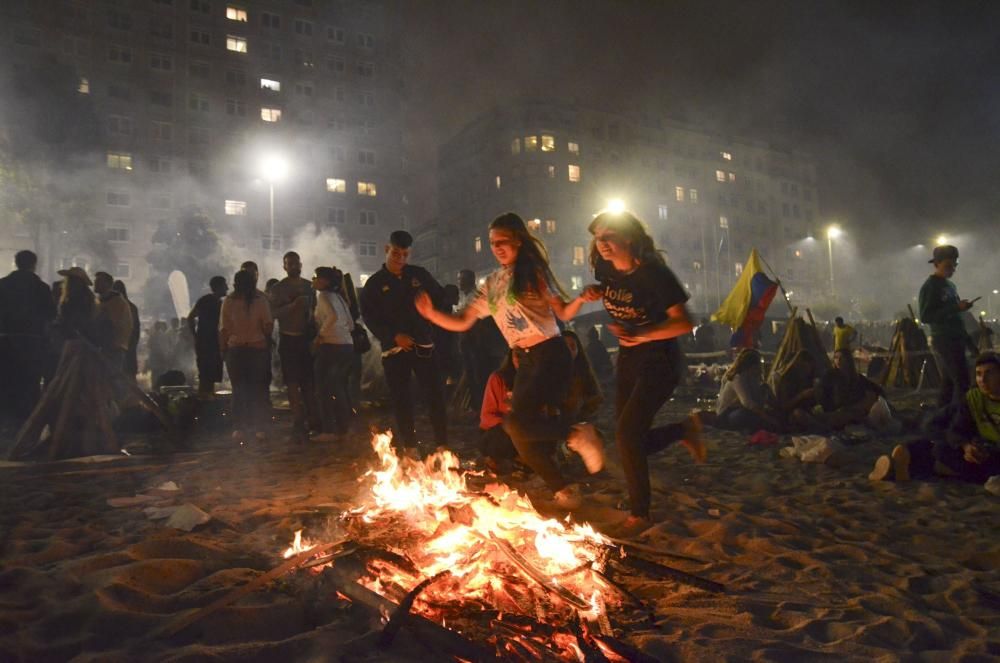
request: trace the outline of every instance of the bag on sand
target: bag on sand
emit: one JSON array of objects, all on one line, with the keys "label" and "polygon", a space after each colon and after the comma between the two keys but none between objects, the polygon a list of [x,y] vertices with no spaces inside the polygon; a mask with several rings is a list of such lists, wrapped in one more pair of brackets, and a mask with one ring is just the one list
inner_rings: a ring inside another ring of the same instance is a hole
[{"label": "bag on sand", "polygon": [[814,463],[826,463],[835,464],[837,452],[841,450],[841,446],[835,441],[828,437],[816,435],[806,435],[802,436],[793,436],[791,439],[793,446],[783,448],[780,453],[782,457],[797,458],[803,462]]}]

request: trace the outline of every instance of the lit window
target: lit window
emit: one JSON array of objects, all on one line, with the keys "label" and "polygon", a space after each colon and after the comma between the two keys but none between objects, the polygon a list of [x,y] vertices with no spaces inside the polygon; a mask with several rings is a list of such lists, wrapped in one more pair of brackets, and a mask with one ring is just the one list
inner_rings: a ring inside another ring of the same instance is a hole
[{"label": "lit window", "polygon": [[376,212],[371,210],[361,210],[359,216],[359,225],[376,225]]},{"label": "lit window", "polygon": [[731,161],[732,157],[731,153],[725,151],[721,151],[720,155],[722,159]]},{"label": "lit window", "polygon": [[242,53],[247,53],[247,41],[245,38],[236,36],[229,35],[227,37],[226,44],[227,50]]},{"label": "lit window", "polygon": [[677,202],[683,202],[685,198],[685,189],[678,185],[675,189],[675,197]]},{"label": "lit window", "polygon": [[697,189],[691,188],[689,191],[689,198],[690,202],[694,204],[698,203],[698,193]]},{"label": "lit window", "polygon": [[282,239],[281,235],[273,235],[265,234],[261,236],[261,249],[266,250],[278,251],[282,250]]},{"label": "lit window", "polygon": [[575,142],[567,142],[567,150],[572,154],[579,154],[579,144]]},{"label": "lit window", "polygon": [[660,220],[667,221],[668,219],[668,205],[662,204],[658,206],[658,217]]},{"label": "lit window", "polygon": [[275,92],[280,92],[281,88],[281,84],[280,81],[266,78],[260,78],[260,88],[263,89]]},{"label": "lit window", "polygon": [[515,155],[519,154],[521,150],[521,142],[519,138],[512,139],[511,148],[511,153]]},{"label": "lit window", "polygon": [[568,167],[568,180],[571,182],[579,182],[581,178],[580,166],[571,164]]},{"label": "lit window", "polygon": [[729,227],[728,218],[725,216],[720,216],[719,219],[719,227],[722,229],[728,229]]},{"label": "lit window", "polygon": [[501,188],[502,181],[500,175],[497,175],[495,179],[495,185],[498,190]]},{"label": "lit window", "polygon": [[376,255],[376,251],[377,247],[375,242],[369,241],[363,241],[359,243],[359,255],[364,256],[374,257]]},{"label": "lit window", "polygon": [[554,165],[548,165],[546,168],[548,177],[551,179],[554,179],[556,175],[556,169]]},{"label": "lit window", "polygon": [[119,226],[106,227],[106,237],[107,241],[115,243],[127,243],[130,239],[130,228]]},{"label": "lit window", "polygon": [[554,234],[556,231],[556,221],[552,219],[547,219],[545,222],[546,234]]},{"label": "lit window", "polygon": [[573,257],[572,264],[575,266],[579,266],[584,264],[585,260],[585,248],[582,246],[574,246],[573,251]]},{"label": "lit window", "polygon": [[575,291],[581,290],[583,286],[583,278],[579,276],[571,276],[571,289]]},{"label": "lit window", "polygon": [[728,178],[729,182],[735,182],[736,178],[736,177],[735,173],[731,172],[728,173]]},{"label": "lit window", "polygon": [[247,22],[247,11],[230,5],[226,10],[226,17],[230,20],[242,22]]},{"label": "lit window", "polygon": [[716,170],[715,172],[716,178],[718,182],[725,182],[726,180],[726,175],[725,171],[720,170]]},{"label": "lit window", "polygon": [[326,178],[326,188],[328,192],[342,193],[346,193],[346,180],[337,178]]},{"label": "lit window", "polygon": [[537,219],[532,219],[528,220],[526,224],[529,230],[533,232],[538,232],[541,227],[541,220],[536,218]]},{"label": "lit window", "polygon": [[80,77],[78,87],[78,92],[82,94],[90,94],[90,88],[89,79],[85,77]]},{"label": "lit window", "polygon": [[358,195],[363,195],[373,197],[377,196],[376,184],[373,182],[369,182],[359,181],[357,184],[357,191]]},{"label": "lit window", "polygon": [[541,135],[541,150],[545,152],[555,151],[555,144],[554,137],[550,135]]},{"label": "lit window", "polygon": [[116,191],[106,191],[106,201],[107,205],[112,206],[126,207],[130,205],[130,194],[126,192]]},{"label": "lit window", "polygon": [[225,200],[225,205],[224,207],[226,216],[246,216],[247,205],[246,201],[236,200]]},{"label": "lit window", "polygon": [[276,122],[280,121],[282,113],[281,109],[266,107],[261,107],[261,120],[268,122]]},{"label": "lit window", "polygon": [[115,169],[119,169],[127,171],[131,171],[133,167],[133,160],[131,154],[122,152],[107,152],[107,167]]},{"label": "lit window", "polygon": [[480,253],[482,250],[482,241],[481,237],[475,237],[474,240],[474,249],[476,253]]},{"label": "lit window", "polygon": [[537,136],[531,135],[533,136],[526,136],[524,139],[524,145],[525,151],[533,151],[537,150],[538,144],[538,140]]}]

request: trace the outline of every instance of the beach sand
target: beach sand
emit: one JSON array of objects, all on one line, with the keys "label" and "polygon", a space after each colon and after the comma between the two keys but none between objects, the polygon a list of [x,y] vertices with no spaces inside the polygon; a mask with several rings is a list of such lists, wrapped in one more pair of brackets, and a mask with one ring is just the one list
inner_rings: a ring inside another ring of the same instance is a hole
[{"label": "beach sand", "polygon": [[[629,588],[654,608],[657,619],[623,638],[662,661],[983,661],[1000,659],[1000,500],[980,487],[948,482],[872,483],[866,477],[876,456],[891,450],[894,440],[874,440],[848,448],[836,466],[807,464],[779,457],[778,447],[748,447],[745,436],[707,429],[708,463],[695,466],[682,447],[667,450],[652,459],[654,527],[643,535],[644,544],[701,561],[669,560],[670,565],[726,585],[726,594],[714,594],[660,579],[634,583]],[[205,605],[281,563],[280,555],[298,528],[313,540],[334,539],[338,513],[359,503],[359,481],[372,455],[316,444],[294,446],[279,439],[240,446],[221,434],[196,436],[191,452],[86,462],[0,465],[3,547],[0,556],[0,660],[23,661],[313,661],[336,660],[345,642],[365,632],[365,624],[308,594],[292,575],[274,582],[167,639],[152,636],[170,620]],[[623,519],[624,488],[613,448],[609,470],[588,482],[589,503],[574,516],[606,528]],[[191,532],[170,528],[144,514],[143,508],[191,503],[212,518]],[[368,660],[431,660],[402,634],[392,648]],[[476,430],[468,418],[452,427],[453,438],[474,449]],[[660,420],[674,419],[693,405],[692,398],[678,398],[662,410]],[[536,480],[521,486],[536,498],[541,492]],[[606,407],[598,423],[607,431],[612,416]],[[366,447],[365,433],[350,442],[355,451]],[[180,490],[150,490],[172,480]]]}]

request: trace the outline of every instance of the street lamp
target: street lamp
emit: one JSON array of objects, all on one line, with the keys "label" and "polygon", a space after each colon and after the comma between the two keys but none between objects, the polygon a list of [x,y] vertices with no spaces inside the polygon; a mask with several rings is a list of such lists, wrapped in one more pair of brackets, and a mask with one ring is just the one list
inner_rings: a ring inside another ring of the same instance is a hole
[{"label": "street lamp", "polygon": [[270,154],[263,157],[260,163],[260,170],[263,177],[268,183],[269,187],[269,209],[270,225],[269,248],[273,250],[274,240],[274,184],[284,179],[288,172],[289,168],[287,160],[281,156],[276,154]]},{"label": "street lamp", "polygon": [[998,317],[996,308],[994,306],[994,297],[1000,294],[1000,290],[994,288],[988,297],[988,307],[991,315],[995,319]]},{"label": "street lamp", "polygon": [[949,244],[949,240],[948,235],[942,234],[937,236],[936,240],[936,246],[941,246]]},{"label": "street lamp", "polygon": [[835,283],[834,272],[833,249],[833,240],[840,237],[842,232],[839,226],[835,224],[831,224],[826,230],[826,232],[828,247],[829,269],[830,279],[830,289],[831,295],[835,296]]},{"label": "street lamp", "polygon": [[606,210],[613,214],[620,214],[624,212],[626,208],[626,205],[623,199],[618,198],[614,198],[607,201]]}]

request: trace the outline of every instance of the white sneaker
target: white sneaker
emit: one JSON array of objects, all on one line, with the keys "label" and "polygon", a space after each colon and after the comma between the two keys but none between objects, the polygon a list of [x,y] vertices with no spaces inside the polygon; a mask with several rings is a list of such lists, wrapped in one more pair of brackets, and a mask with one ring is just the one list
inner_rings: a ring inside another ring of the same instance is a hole
[{"label": "white sneaker", "polygon": [[553,494],[553,500],[558,507],[564,510],[571,511],[579,508],[583,503],[580,485],[575,483],[566,486]]},{"label": "white sneaker", "polygon": [[604,468],[605,458],[602,439],[596,429],[592,424],[584,422],[573,426],[567,440],[567,447],[580,455],[588,472],[592,474],[599,472]]}]

